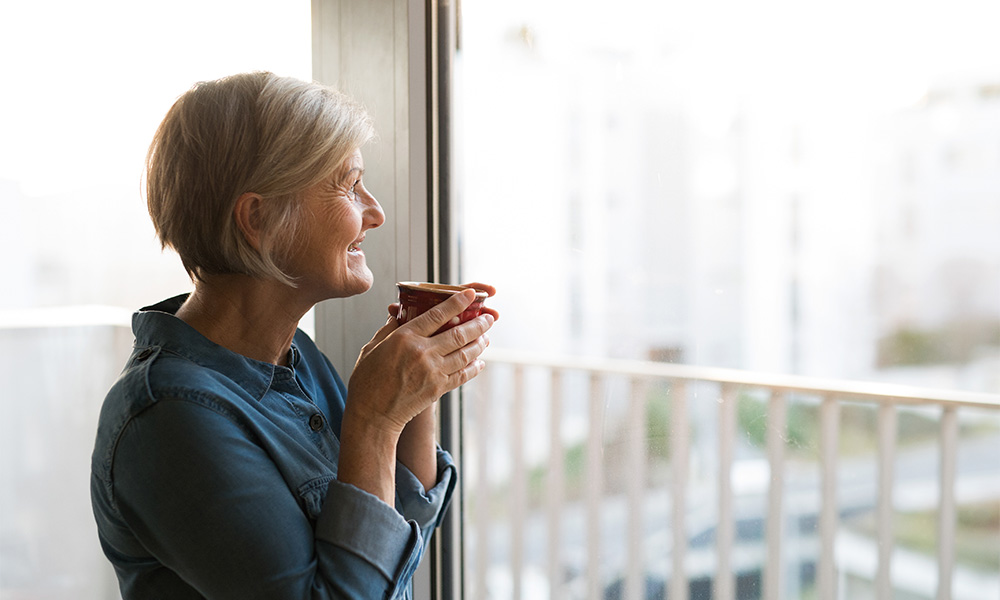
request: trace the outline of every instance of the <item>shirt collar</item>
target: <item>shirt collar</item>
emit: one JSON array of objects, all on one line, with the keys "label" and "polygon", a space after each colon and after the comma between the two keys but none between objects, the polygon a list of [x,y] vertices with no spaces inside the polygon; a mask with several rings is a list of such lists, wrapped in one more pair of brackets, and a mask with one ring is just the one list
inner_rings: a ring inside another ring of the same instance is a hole
[{"label": "shirt collar", "polygon": [[[288,368],[257,360],[236,353],[211,341],[185,322],[174,315],[189,295],[182,294],[141,309],[133,314],[132,325],[137,347],[159,347],[167,351],[181,356],[199,365],[226,375],[259,401],[270,388],[277,371]],[[291,349],[291,363],[293,369],[298,362],[300,354],[293,341]]]}]

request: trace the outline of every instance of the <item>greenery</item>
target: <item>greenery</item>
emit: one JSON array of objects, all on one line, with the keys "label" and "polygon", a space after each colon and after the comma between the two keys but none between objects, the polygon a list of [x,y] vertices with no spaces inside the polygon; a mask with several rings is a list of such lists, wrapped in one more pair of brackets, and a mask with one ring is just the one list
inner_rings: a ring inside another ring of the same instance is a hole
[{"label": "greenery", "polygon": [[[838,449],[841,455],[853,456],[872,452],[877,448],[878,430],[877,407],[870,404],[842,403],[840,408]],[[819,420],[819,405],[815,402],[793,400],[787,404],[786,429],[782,436],[791,455],[803,458],[814,457],[818,451],[820,433]],[[767,416],[767,402],[749,394],[742,394],[738,400],[737,417],[739,430],[744,433],[748,442],[758,448],[765,448],[769,424]],[[935,439],[940,433],[940,426],[936,418],[927,414],[903,409],[897,411],[897,444],[904,446]]]},{"label": "greenery", "polygon": [[[957,510],[957,534],[955,538],[955,558],[958,563],[972,568],[994,572],[1000,559],[1000,504],[994,502],[960,505]],[[894,542],[897,546],[929,555],[935,555],[937,551],[938,515],[936,511],[924,511],[912,513],[897,513],[894,517]],[[845,523],[844,525],[873,538],[876,534],[875,517],[871,512]]]},{"label": "greenery", "polygon": [[[653,468],[649,474],[649,484],[658,483],[659,479],[656,467],[667,466],[670,456],[670,407],[671,399],[670,388],[666,386],[653,386],[648,393],[645,404],[645,434],[647,458]],[[587,471],[587,454],[585,441],[581,441],[568,446],[564,450],[564,494],[567,499],[578,499],[582,497]],[[530,469],[527,490],[529,504],[537,506],[544,502],[545,495],[548,493],[550,464],[542,464]],[[605,442],[605,463],[615,463],[626,446],[626,438],[630,433],[623,427],[616,431],[612,437]],[[615,471],[605,468],[605,479],[614,479]],[[612,488],[617,484],[612,481],[607,484]]]},{"label": "greenery", "polygon": [[654,461],[658,460],[663,461],[668,460],[670,456],[670,431],[671,427],[670,390],[665,386],[657,386],[651,389],[646,404],[646,435],[648,456]]},{"label": "greenery", "polygon": [[879,341],[877,353],[877,363],[879,367],[891,367],[938,364],[960,364],[969,362],[980,347],[1000,347],[1000,322],[995,317],[983,318],[970,318],[950,321],[934,328],[907,326],[903,326],[888,334]]},{"label": "greenery", "polygon": [[[786,429],[782,436],[788,447],[795,449],[806,449],[818,439],[818,414],[817,407],[798,403],[788,403],[786,414]],[[766,448],[769,427],[767,402],[748,394],[743,394],[738,398],[737,411],[737,422],[738,430],[745,432],[748,441],[755,447]]]}]

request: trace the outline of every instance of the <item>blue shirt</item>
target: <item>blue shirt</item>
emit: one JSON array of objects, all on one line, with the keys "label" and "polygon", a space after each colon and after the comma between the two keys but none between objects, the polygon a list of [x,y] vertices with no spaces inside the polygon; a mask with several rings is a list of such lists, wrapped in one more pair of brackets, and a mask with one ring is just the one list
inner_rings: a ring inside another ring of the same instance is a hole
[{"label": "blue shirt", "polygon": [[103,404],[92,461],[91,494],[101,545],[116,571],[124,599],[297,599],[314,598],[391,599],[412,597],[412,576],[449,502],[457,478],[451,456],[438,449],[438,484],[426,493],[417,478],[401,464],[396,465],[396,506],[392,508],[374,496],[337,480],[340,426],[347,390],[331,364],[304,332],[295,333],[288,367],[256,361],[218,346],[173,315],[186,297],[179,296],[134,314],[135,350]]}]

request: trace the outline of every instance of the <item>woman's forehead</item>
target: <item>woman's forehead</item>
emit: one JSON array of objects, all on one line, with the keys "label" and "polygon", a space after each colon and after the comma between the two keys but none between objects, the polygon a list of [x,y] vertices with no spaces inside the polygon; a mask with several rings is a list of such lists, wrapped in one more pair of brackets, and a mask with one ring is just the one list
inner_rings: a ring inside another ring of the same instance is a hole
[{"label": "woman's forehead", "polygon": [[345,162],[349,169],[359,168],[363,170],[364,163],[362,154],[360,148],[353,151],[348,157]]},{"label": "woman's forehead", "polygon": [[346,157],[342,163],[337,167],[337,176],[345,176],[350,173],[356,171],[364,172],[364,161],[360,149],[356,149]]}]

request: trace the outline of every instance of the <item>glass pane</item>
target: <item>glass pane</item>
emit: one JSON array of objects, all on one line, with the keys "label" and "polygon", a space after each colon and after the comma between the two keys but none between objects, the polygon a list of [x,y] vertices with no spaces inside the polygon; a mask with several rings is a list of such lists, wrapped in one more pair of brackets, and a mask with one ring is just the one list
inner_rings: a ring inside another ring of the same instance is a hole
[{"label": "glass pane", "polygon": [[[1000,51],[990,2],[854,2],[825,6],[787,2],[463,2],[455,90],[463,279],[493,282],[502,318],[493,331],[487,374],[467,387],[464,463],[467,598],[662,598],[666,589],[685,589],[690,598],[763,598],[769,571],[787,598],[816,597],[825,558],[832,560],[841,597],[863,598],[877,588],[878,501],[894,505],[892,586],[899,598],[935,596],[940,515],[941,405],[931,397],[1000,393]],[[1000,593],[1000,490],[979,477],[1000,478],[1000,471],[978,449],[1000,446],[998,410],[958,411],[954,594],[962,580],[982,583],[969,598]],[[895,417],[879,426],[880,383],[913,386],[926,408],[896,407]],[[824,431],[833,432],[835,494],[823,496]],[[837,502],[832,554],[824,550],[822,504]],[[878,494],[879,447],[898,479],[888,496]],[[780,518],[780,559],[768,559],[768,526]],[[820,378],[832,393],[808,393],[806,382],[786,375]],[[861,381],[866,398],[850,397],[848,381]],[[826,396],[835,399],[837,411],[824,421]],[[850,554],[874,557],[860,569]],[[783,486],[775,504],[772,481]]]},{"label": "glass pane", "polygon": [[145,153],[156,127],[173,101],[195,82],[258,68],[305,78],[311,77],[310,2],[205,0],[158,3],[106,0],[87,2],[58,0],[45,2],[5,2],[0,9],[0,53],[5,79],[0,120],[0,237],[0,275],[5,293],[0,298],[0,377],[4,382],[0,428],[0,598],[104,599],[118,597],[117,584],[98,542],[89,500],[90,458],[100,403],[123,364],[132,343],[128,317],[132,310],[191,289],[177,255],[160,250],[146,211],[141,186]]}]

